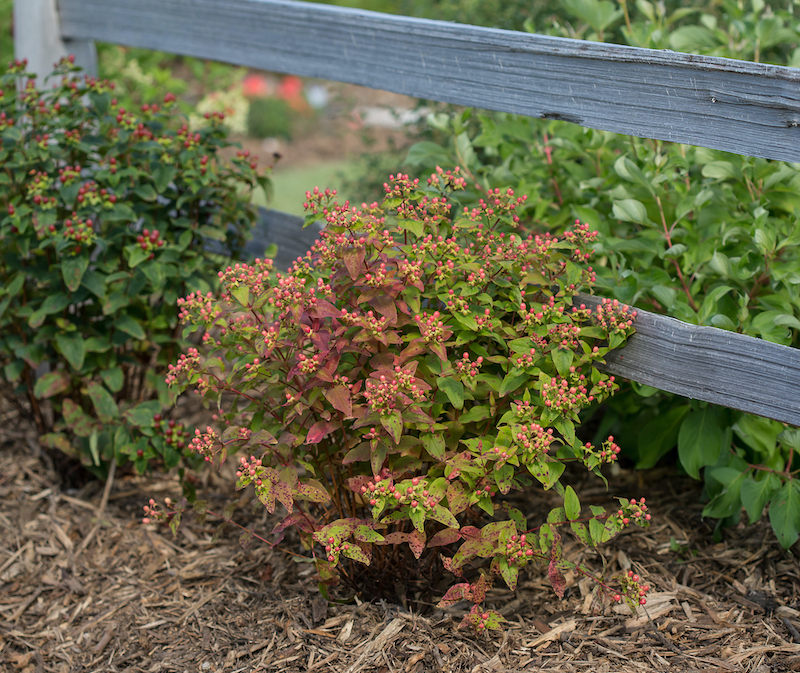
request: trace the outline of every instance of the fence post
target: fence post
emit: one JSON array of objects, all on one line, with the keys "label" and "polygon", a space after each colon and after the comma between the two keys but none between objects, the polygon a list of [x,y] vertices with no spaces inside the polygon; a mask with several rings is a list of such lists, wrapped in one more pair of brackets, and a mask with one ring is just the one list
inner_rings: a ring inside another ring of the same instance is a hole
[{"label": "fence post", "polygon": [[39,76],[39,84],[42,85],[44,77],[52,71],[53,65],[63,57],[71,53],[75,55],[77,64],[83,67],[88,74],[97,74],[97,59],[94,41],[64,41],[61,37],[59,17],[55,0],[17,0],[13,5],[14,19],[14,51],[16,59],[28,58],[28,69]]}]

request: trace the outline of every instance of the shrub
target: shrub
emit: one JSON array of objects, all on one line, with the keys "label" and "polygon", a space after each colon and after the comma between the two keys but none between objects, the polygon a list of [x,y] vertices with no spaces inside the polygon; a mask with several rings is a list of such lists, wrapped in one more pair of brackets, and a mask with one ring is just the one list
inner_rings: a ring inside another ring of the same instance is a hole
[{"label": "shrub", "polygon": [[184,441],[183,430],[166,424],[162,433],[155,418],[173,398],[162,381],[166,366],[186,344],[178,334],[177,298],[192,290],[209,293],[217,284],[210,270],[224,258],[211,252],[210,241],[232,253],[239,249],[256,215],[242,189],[252,189],[267,179],[258,175],[254,158],[240,152],[229,165],[221,165],[217,151],[228,146],[219,115],[206,128],[194,133],[175,116],[174,97],[169,93],[162,104],[145,104],[135,112],[119,106],[113,96],[114,84],[89,77],[80,78],[67,59],[55,70],[52,90],[40,93],[23,63],[15,62],[1,79],[0,110],[3,170],[0,174],[0,280],[0,359],[3,378],[36,421],[43,445],[77,456],[98,471],[105,460],[132,461],[141,472],[156,455],[169,467],[178,463]]},{"label": "shrub", "polygon": [[[281,540],[287,528],[297,527],[324,584],[340,578],[363,589],[370,579],[382,593],[393,595],[396,580],[407,584],[421,558],[429,581],[440,566],[460,576],[485,562],[513,589],[520,569],[532,561],[546,564],[555,592],[564,594],[563,569],[576,565],[561,556],[559,528],[568,528],[581,542],[594,547],[633,522],[645,526],[650,517],[643,500],[622,500],[609,517],[599,506],[583,512],[576,492],[560,482],[566,463],[580,463],[596,474],[620,452],[612,436],[597,447],[575,438],[580,410],[611,395],[618,385],[593,366],[632,332],[633,314],[621,303],[607,299],[594,310],[575,300],[580,287],[593,284],[594,271],[585,265],[597,234],[579,223],[562,237],[515,234],[524,198],[496,189],[475,208],[460,213],[453,193],[465,184],[459,174],[437,170],[426,185],[402,175],[392,176],[382,205],[338,205],[330,191],[307,193],[308,224],[323,217],[327,224],[314,248],[285,274],[274,274],[270,261],[234,265],[222,272],[219,297],[194,293],[179,303],[187,330],[204,329],[203,348],[184,353],[168,375],[169,384],[192,388],[217,409],[218,427],[196,432],[191,447],[217,466],[240,449],[237,489],[251,485],[269,513],[280,503],[287,513],[273,531]],[[504,497],[536,482],[563,495],[564,503],[533,527]],[[497,626],[499,615],[480,607],[488,579],[458,584],[445,595],[445,603],[469,598],[476,605],[465,621],[479,629]],[[622,579],[624,589],[610,595],[645,601],[639,577]],[[177,526],[180,509],[162,510],[152,503],[145,507],[147,519],[168,518]],[[370,575],[352,563],[371,565]]]}]

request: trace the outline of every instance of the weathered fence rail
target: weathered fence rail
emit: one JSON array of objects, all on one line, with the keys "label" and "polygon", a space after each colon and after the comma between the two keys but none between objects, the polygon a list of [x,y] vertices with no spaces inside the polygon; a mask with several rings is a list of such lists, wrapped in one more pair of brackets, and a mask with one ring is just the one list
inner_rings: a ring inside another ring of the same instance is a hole
[{"label": "weathered fence rail", "polygon": [[284,0],[59,0],[61,36],[71,40],[96,40],[161,50],[275,71],[342,81],[448,103],[570,121],[587,127],[702,146],[765,158],[800,161],[800,70],[732,60],[551,37]]},{"label": "weathered fence rail", "polygon": [[[800,161],[800,70],[732,60],[556,38],[285,0],[59,0],[59,33],[63,41],[84,48],[93,40],[163,50],[268,70],[353,83],[439,101],[546,118],[562,119],[589,127],[695,145],[771,159]],[[640,310],[635,334],[626,346],[608,357],[608,371],[667,391],[800,425],[800,350],[709,327],[699,327]],[[268,223],[276,237],[299,241],[300,219],[281,215]],[[28,0],[51,5],[55,0]]]}]

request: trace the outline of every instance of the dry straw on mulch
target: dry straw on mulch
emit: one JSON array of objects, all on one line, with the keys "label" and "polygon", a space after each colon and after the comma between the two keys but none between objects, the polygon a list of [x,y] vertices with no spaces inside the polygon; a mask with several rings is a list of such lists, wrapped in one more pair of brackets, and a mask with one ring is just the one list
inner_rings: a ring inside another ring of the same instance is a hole
[{"label": "dry straw on mulch", "polygon": [[[588,584],[571,578],[571,591],[563,601],[556,600],[540,569],[531,569],[516,595],[496,587],[487,601],[510,620],[506,632],[478,637],[455,629],[463,612],[429,609],[426,614],[381,601],[328,605],[317,593],[312,568],[264,545],[242,548],[234,531],[212,543],[213,523],[188,523],[174,539],[169,531],[138,523],[142,504],[151,496],[177,495],[178,481],[165,476],[155,481],[119,476],[105,494],[96,482],[75,493],[61,490],[57,476],[37,454],[31,435],[10,429],[15,420],[6,418],[0,466],[0,671],[28,673],[94,671],[234,673],[256,671],[382,673],[541,671],[631,672],[648,671],[751,671],[761,673],[800,670],[800,567],[794,554],[780,549],[765,524],[728,532],[724,542],[713,544],[710,527],[701,522],[698,485],[662,471],[637,484],[642,475],[617,475],[620,491],[646,493],[656,517],[652,529],[626,534],[608,546],[613,566],[636,568],[654,588],[646,611],[637,616],[609,610],[596,612]],[[595,487],[598,501],[608,497]]]}]

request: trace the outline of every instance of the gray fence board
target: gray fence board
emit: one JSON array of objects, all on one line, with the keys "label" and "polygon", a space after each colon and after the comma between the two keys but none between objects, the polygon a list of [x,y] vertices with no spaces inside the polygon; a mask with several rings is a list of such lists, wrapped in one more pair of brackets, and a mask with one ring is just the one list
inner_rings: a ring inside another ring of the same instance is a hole
[{"label": "gray fence board", "polygon": [[[764,416],[800,427],[800,350],[712,327],[691,325],[672,318],[637,309],[636,332],[623,348],[609,354],[604,371],[669,392]],[[582,294],[579,301],[594,307],[600,299]]]},{"label": "gray fence board", "polygon": [[570,121],[587,127],[702,146],[741,154],[800,162],[800,70],[739,61],[549,37],[283,0],[58,0],[63,38],[104,41],[177,53],[275,71],[353,83],[449,103]]}]

